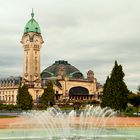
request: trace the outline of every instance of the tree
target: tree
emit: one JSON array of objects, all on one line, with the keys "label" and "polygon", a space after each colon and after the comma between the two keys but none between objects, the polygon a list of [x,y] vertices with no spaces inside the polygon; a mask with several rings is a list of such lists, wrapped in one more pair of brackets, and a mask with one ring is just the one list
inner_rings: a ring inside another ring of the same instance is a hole
[{"label": "tree", "polygon": [[0,110],[2,110],[4,106],[2,101],[0,101]]},{"label": "tree", "polygon": [[122,111],[120,110],[125,110],[125,109],[127,106],[127,101],[128,103],[127,97],[129,93],[129,90],[128,90],[123,78],[124,78],[124,74],[125,75],[122,69],[122,66],[117,64],[117,61],[115,61],[115,64],[112,70],[110,78],[108,77],[104,86],[102,101],[101,105],[102,107],[106,107],[107,106],[112,108],[113,109],[118,110]]},{"label": "tree", "polygon": [[103,94],[102,98],[101,107],[105,107],[108,106],[109,107],[111,103],[111,102],[108,101],[112,98],[111,95],[112,94],[107,94],[111,92],[109,92],[110,88],[109,87],[111,86],[110,83],[111,85],[110,80],[109,76],[108,76],[105,83],[103,87]]},{"label": "tree", "polygon": [[136,93],[140,94],[140,84],[137,89],[139,91]]},{"label": "tree", "polygon": [[139,109],[138,109],[140,105],[140,94],[136,94],[132,93],[128,96],[128,99],[129,103],[130,103],[135,107],[137,108],[137,117],[138,115]]},{"label": "tree", "polygon": [[18,108],[22,109],[23,110],[28,110],[32,109],[33,104],[33,100],[31,95],[29,94],[28,90],[28,86],[26,85],[21,86],[23,87],[19,87],[17,98],[17,104]]},{"label": "tree", "polygon": [[51,106],[53,106],[55,103],[55,94],[53,88],[53,84],[50,80],[47,84],[47,88],[44,89],[44,92],[41,97],[41,102],[44,107],[45,108],[50,105]]}]

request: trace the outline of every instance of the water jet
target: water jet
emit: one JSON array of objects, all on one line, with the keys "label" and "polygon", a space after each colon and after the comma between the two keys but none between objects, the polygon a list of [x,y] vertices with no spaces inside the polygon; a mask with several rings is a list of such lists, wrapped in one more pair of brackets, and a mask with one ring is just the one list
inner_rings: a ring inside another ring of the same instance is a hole
[{"label": "water jet", "polygon": [[49,108],[45,111],[30,111],[21,113],[20,117],[19,117],[17,122],[10,124],[8,128],[0,130],[0,140],[8,140],[6,139],[13,140],[23,140],[21,139],[28,140],[113,140],[138,140],[140,136],[139,131],[140,131],[140,127],[120,126],[119,127],[118,122],[116,122],[117,117],[116,116],[116,112],[115,112],[108,108],[101,109],[99,106],[96,107],[88,105],[89,106],[86,106],[85,110],[80,112],[79,114],[74,110],[73,110],[68,113],[63,112],[58,108]]}]

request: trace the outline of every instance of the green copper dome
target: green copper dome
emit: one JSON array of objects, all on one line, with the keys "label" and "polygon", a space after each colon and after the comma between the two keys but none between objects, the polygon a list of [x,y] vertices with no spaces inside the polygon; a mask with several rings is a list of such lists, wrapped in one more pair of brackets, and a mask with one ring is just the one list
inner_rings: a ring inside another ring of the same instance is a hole
[{"label": "green copper dome", "polygon": [[28,21],[24,29],[24,33],[32,32],[41,33],[41,31],[39,25],[35,19],[32,17],[34,17],[34,13],[32,12],[31,14],[32,18]]},{"label": "green copper dome", "polygon": [[42,79],[49,78],[55,78],[60,74],[65,75],[71,79],[82,79],[84,78],[82,73],[75,67],[70,64],[66,61],[62,60],[58,60],[60,61],[55,61],[55,63],[43,70],[41,74]]}]

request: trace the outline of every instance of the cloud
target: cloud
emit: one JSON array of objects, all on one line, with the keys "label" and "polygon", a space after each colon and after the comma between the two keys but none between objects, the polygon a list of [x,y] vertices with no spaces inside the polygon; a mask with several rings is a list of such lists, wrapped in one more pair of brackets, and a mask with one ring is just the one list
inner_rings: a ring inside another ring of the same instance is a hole
[{"label": "cloud", "polygon": [[140,71],[139,73],[140,63],[140,54],[139,56],[140,48],[140,27],[139,29],[140,21],[140,15],[139,17],[140,9],[139,10],[140,0],[135,0],[135,2],[131,0],[119,0],[115,1],[109,0],[104,1],[100,0],[73,0],[69,1],[63,0],[42,0],[41,2],[37,0],[26,0],[22,1],[16,0],[7,0],[5,1],[1,1],[0,10],[0,15],[1,19],[0,26],[0,76],[18,75],[22,75],[23,65],[23,50],[22,45],[20,42],[23,32],[25,25],[30,18],[31,9],[34,8],[35,14],[35,18],[39,23],[44,41],[43,47],[41,49],[41,70],[52,64],[56,60],[64,59],[68,61],[73,65],[83,72],[86,77],[87,70],[92,69],[95,73],[95,75],[99,82],[104,83],[106,79],[107,75],[109,75],[114,65],[114,61],[118,59],[118,63],[123,65],[123,67],[125,74],[125,81],[127,84],[129,89],[135,91],[139,83]]}]

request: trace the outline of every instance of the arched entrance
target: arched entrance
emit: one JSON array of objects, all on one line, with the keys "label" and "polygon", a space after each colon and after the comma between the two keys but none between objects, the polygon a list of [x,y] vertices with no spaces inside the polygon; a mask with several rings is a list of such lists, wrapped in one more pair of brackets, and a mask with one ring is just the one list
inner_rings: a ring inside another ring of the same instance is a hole
[{"label": "arched entrance", "polygon": [[76,87],[72,87],[69,91],[69,99],[70,99],[73,100],[71,99],[78,100],[88,99],[89,93],[88,89],[84,87],[78,86]]}]

